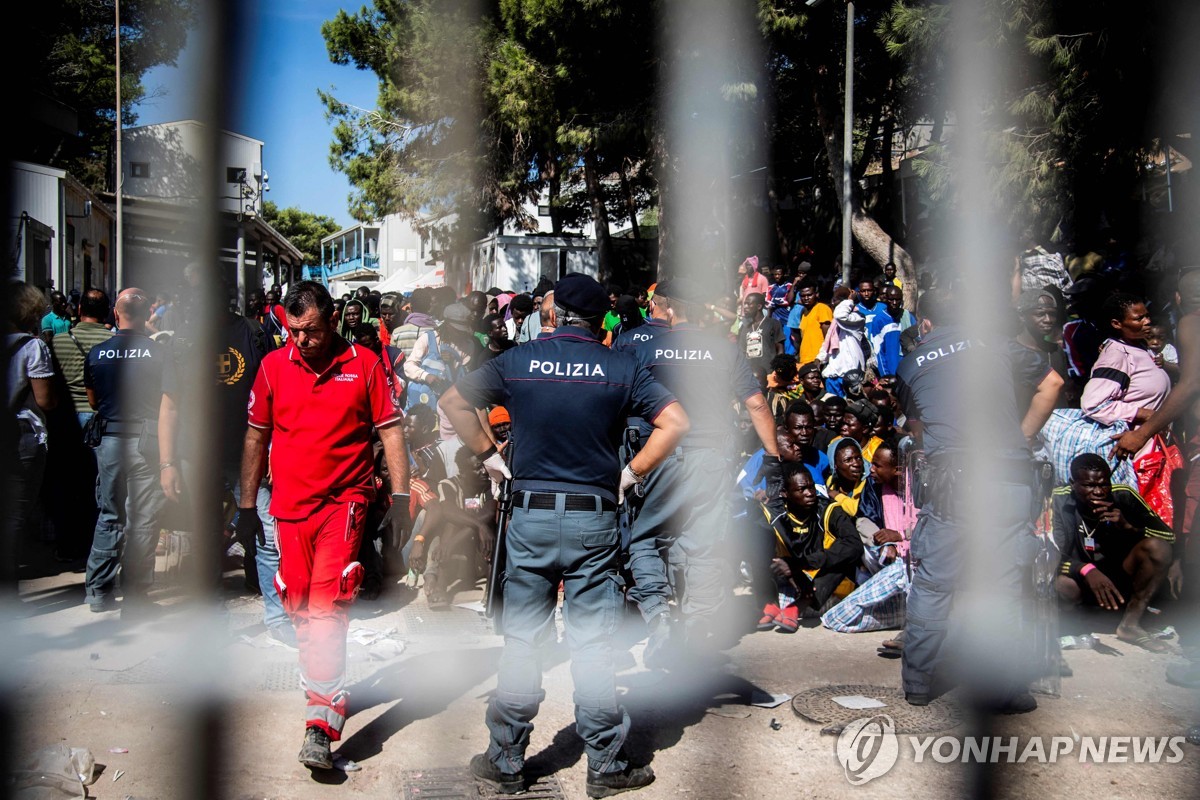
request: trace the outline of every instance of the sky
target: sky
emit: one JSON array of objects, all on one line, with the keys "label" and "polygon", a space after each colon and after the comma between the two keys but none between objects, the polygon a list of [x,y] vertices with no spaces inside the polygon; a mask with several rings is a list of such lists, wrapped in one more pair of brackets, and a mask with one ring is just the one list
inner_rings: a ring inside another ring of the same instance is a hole
[{"label": "sky", "polygon": [[[378,84],[375,73],[331,64],[320,30],[322,22],[333,18],[343,5],[352,13],[363,3],[345,3],[334,0],[260,0],[249,15],[247,38],[254,52],[246,59],[248,78],[242,108],[235,112],[232,130],[264,142],[264,166],[269,176],[270,192],[264,197],[282,208],[293,207],[334,218],[343,228],[354,223],[347,209],[350,186],[345,176],[329,166],[329,145],[332,139],[332,123],[326,120],[316,89],[327,90],[344,102],[364,108],[374,108]],[[195,116],[189,109],[189,78],[199,66],[190,48],[183,49],[177,67],[159,67],[147,72],[142,81],[149,94],[160,93],[136,106],[138,125],[175,121]]]}]

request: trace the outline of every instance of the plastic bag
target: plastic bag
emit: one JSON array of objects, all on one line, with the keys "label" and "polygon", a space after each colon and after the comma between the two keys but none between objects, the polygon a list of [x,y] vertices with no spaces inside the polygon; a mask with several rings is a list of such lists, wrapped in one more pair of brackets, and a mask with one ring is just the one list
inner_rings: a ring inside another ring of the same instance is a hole
[{"label": "plastic bag", "polygon": [[1174,508],[1171,487],[1172,477],[1175,471],[1183,468],[1184,464],[1182,455],[1177,445],[1169,445],[1160,437],[1155,437],[1155,449],[1135,461],[1134,470],[1136,474],[1138,491],[1150,507],[1154,510],[1167,526],[1173,526]]},{"label": "plastic bag", "polygon": [[70,748],[62,744],[38,750],[28,768],[14,770],[13,775],[16,791],[15,797],[21,800],[36,800],[67,797],[84,799],[88,796],[85,787],[94,781],[95,758],[87,748]]}]

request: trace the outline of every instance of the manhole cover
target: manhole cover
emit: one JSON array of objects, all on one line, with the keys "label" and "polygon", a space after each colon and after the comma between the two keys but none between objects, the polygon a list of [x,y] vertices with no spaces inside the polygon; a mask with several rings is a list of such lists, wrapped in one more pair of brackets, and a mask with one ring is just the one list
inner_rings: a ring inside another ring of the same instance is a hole
[{"label": "manhole cover", "polygon": [[426,608],[405,608],[401,611],[408,634],[421,634],[445,636],[470,635],[475,636],[492,634],[491,623],[477,612],[453,607],[441,610],[430,610]]},{"label": "manhole cover", "polygon": [[[263,671],[258,687],[261,691],[301,691],[299,668],[295,662],[268,664]],[[346,678],[345,685],[350,686],[367,678],[375,673],[378,665],[351,662],[346,664]]]},{"label": "manhole cover", "polygon": [[172,683],[184,680],[178,660],[173,662],[162,656],[153,656],[130,668],[114,674],[111,683],[116,684],[143,684]]},{"label": "manhole cover", "polygon": [[[501,797],[497,790],[475,779],[467,767],[420,770],[405,770],[401,777],[404,800],[457,800]],[[529,786],[526,792],[519,796],[524,800],[564,800],[564,794],[556,776],[540,777]]]},{"label": "manhole cover", "polygon": [[[836,733],[853,720],[884,713],[894,720],[896,733],[914,734],[935,732],[952,728],[961,723],[962,711],[943,696],[924,706],[911,706],[905,700],[901,689],[864,685],[838,685],[814,689],[797,694],[792,700],[792,708],[798,716],[825,726],[824,732]],[[862,696],[883,702],[883,708],[857,709],[847,708],[835,702],[834,697]]]}]

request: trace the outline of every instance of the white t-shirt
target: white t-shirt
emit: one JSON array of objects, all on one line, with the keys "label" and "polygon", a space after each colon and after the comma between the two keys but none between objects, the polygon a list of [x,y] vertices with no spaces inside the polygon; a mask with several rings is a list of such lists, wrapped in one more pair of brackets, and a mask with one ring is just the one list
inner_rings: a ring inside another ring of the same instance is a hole
[{"label": "white t-shirt", "polygon": [[[30,384],[30,378],[46,379],[54,376],[53,364],[49,348],[44,341],[35,337],[26,342],[12,356],[8,365],[7,379],[9,389],[8,408],[15,413],[18,420],[26,421],[33,428],[38,444],[46,445],[47,433],[45,414],[35,401]],[[10,348],[26,334],[9,333],[5,339],[5,347]]]}]

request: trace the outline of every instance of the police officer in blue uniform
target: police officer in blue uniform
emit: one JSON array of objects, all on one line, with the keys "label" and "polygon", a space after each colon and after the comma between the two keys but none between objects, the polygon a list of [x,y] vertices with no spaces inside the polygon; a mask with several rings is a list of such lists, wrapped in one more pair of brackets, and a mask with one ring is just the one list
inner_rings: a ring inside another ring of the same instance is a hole
[{"label": "police officer in blue uniform", "polygon": [[666,318],[655,315],[651,304],[650,314],[640,326],[621,332],[612,343],[612,349],[619,351],[633,351],[642,345],[650,341],[660,333],[670,330],[670,323]]},{"label": "police officer in blue uniform", "polygon": [[147,595],[153,579],[154,559],[159,530],[158,518],[166,500],[160,485],[160,467],[157,441],[157,423],[162,395],[174,393],[167,368],[168,352],[143,332],[150,312],[149,299],[141,289],[129,288],[120,293],[113,309],[118,329],[115,335],[91,349],[84,364],[84,383],[89,402],[103,421],[104,435],[97,449],[99,514],[86,569],[85,594],[90,610],[97,613],[115,609],[114,591],[119,567],[124,597],[122,616],[132,616],[152,608]]},{"label": "police officer in blue uniform", "polygon": [[[523,765],[534,718],[543,699],[539,647],[553,618],[559,581],[563,583],[567,642],[571,651],[577,730],[583,740],[588,762],[586,790],[594,798],[645,786],[654,779],[650,767],[632,765],[624,749],[630,720],[615,696],[612,639],[622,603],[618,572],[620,554],[616,510],[623,496],[671,452],[687,429],[687,416],[672,394],[658,384],[632,354],[611,351],[597,339],[609,302],[604,288],[591,277],[572,272],[557,284],[554,297],[558,326],[555,333],[511,349],[461,379],[439,402],[465,444],[481,456],[494,481],[511,476],[480,424],[475,410],[503,404],[512,417],[513,512],[507,535],[507,564],[503,610],[505,649],[500,663],[497,689],[485,716],[491,736],[487,752],[472,758],[472,774],[507,794],[524,791]],[[617,450],[627,415],[639,415],[655,426],[638,455],[622,470]]]},{"label": "police officer in blue uniform", "polygon": [[[916,348],[903,358],[897,370],[897,393],[909,425],[923,448],[929,466],[917,479],[919,515],[912,537],[913,579],[907,602],[902,675],[907,702],[924,706],[954,681],[944,674],[951,662],[962,669],[968,697],[991,713],[1023,713],[1037,708],[1036,700],[1027,692],[1029,674],[1021,674],[1028,645],[1018,633],[1022,579],[1022,544],[1031,541],[1033,466],[1024,435],[1005,349],[988,347],[956,322],[958,307],[950,290],[934,288],[920,298],[918,314],[923,335]],[[955,635],[948,638],[954,597],[971,565],[967,562],[968,536],[984,537],[988,569],[986,579],[994,596],[991,618],[955,620]],[[986,430],[969,429],[971,415],[969,381],[987,381],[974,396],[988,399]],[[986,505],[985,514],[973,513]]]},{"label": "police officer in blue uniform", "polygon": [[[732,512],[735,401],[744,404],[766,453],[764,460],[769,492],[778,495],[781,487],[775,423],[758,382],[738,348],[724,338],[701,330],[690,321],[706,300],[700,287],[686,278],[660,281],[651,305],[652,317],[670,327],[635,345],[640,360],[660,382],[679,398],[688,413],[691,429],[680,445],[645,482],[643,506],[632,526],[628,565],[636,585],[630,591],[652,633],[644,657],[649,667],[664,663],[665,646],[673,640],[693,649],[702,646],[714,631],[716,618],[731,591],[731,572],[722,549]],[[664,554],[684,581],[680,606],[683,628],[672,628],[669,615],[672,590]],[[671,631],[678,630],[684,635],[676,638]]]}]

